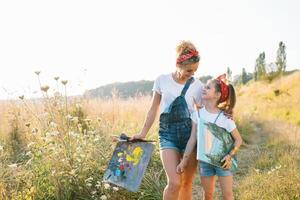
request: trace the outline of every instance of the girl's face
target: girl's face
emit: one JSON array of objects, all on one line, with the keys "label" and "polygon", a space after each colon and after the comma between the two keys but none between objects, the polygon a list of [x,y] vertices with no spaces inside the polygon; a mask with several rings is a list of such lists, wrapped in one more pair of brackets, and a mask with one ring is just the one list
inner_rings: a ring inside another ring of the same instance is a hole
[{"label": "girl's face", "polygon": [[219,97],[220,99],[221,93],[216,91],[215,87],[215,83],[213,81],[209,80],[203,89],[202,96],[203,99],[208,100],[214,100],[218,101]]},{"label": "girl's face", "polygon": [[192,63],[194,64],[190,64],[186,66],[177,67],[177,71],[179,72],[181,80],[182,79],[188,79],[192,76],[193,76],[196,71],[197,71],[199,63]]}]

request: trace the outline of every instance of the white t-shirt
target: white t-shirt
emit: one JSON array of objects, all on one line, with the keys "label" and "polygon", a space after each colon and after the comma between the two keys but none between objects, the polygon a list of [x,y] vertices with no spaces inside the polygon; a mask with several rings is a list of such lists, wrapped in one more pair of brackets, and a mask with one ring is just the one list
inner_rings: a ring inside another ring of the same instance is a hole
[{"label": "white t-shirt", "polygon": [[[160,94],[161,95],[160,110],[160,114],[162,113],[169,108],[170,104],[176,99],[176,97],[180,96],[181,92],[184,87],[184,84],[180,84],[175,81],[172,76],[172,74],[168,74],[164,75],[161,75],[155,80],[154,85],[152,90]],[[185,97],[186,101],[191,114],[194,110],[194,101],[198,103],[200,103],[203,86],[203,85],[200,80],[194,78],[194,80],[189,87],[185,95]]]},{"label": "white t-shirt", "polygon": [[[232,132],[236,127],[236,125],[234,121],[226,116],[225,116],[223,112],[221,112],[216,122],[216,125],[225,129],[229,132]],[[209,122],[214,123],[219,113],[211,113],[206,110],[205,107],[204,107],[199,110],[200,116],[205,122]],[[192,121],[197,124],[198,122],[198,114],[195,110],[191,116]]]}]

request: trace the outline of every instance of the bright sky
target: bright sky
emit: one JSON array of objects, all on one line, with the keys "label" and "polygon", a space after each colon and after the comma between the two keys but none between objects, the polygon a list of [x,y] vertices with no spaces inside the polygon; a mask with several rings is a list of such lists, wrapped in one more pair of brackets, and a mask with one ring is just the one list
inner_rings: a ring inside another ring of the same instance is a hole
[{"label": "bright sky", "polygon": [[230,67],[234,74],[240,74],[244,66],[248,72],[253,72],[255,60],[262,51],[266,51],[266,59],[267,63],[275,61],[278,44],[281,40],[287,45],[287,58],[288,70],[300,68],[300,0],[218,0],[187,0],[183,1],[175,0],[153,0],[149,1],[135,0],[84,1],[70,0],[54,0],[48,1],[38,0],[0,1],[0,65],[1,69],[0,78],[0,99],[14,98],[23,94],[28,97],[39,97],[41,93],[33,93],[39,89],[38,79],[33,71],[41,71],[41,79],[42,85],[48,84],[52,90],[57,87],[53,77],[58,76],[62,79],[69,80],[68,89],[70,95],[81,94],[87,89],[92,89],[108,83],[144,80],[153,80],[160,74],[175,71],[175,47],[180,40],[191,40],[197,47],[201,56],[200,68],[195,76],[210,75],[215,76],[224,72]]}]

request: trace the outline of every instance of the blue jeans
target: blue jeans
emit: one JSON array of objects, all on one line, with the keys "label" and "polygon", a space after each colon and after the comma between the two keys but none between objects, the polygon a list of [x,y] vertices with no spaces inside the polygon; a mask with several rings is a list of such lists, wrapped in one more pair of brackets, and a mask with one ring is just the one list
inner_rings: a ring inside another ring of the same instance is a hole
[{"label": "blue jeans", "polygon": [[228,169],[223,169],[210,164],[205,162],[199,161],[198,167],[199,167],[200,176],[206,177],[211,176],[216,176],[214,175],[221,176],[231,176],[232,174],[232,172]]},{"label": "blue jeans", "polygon": [[191,133],[191,119],[187,119],[187,120],[181,122],[173,123],[168,123],[160,122],[159,129],[159,142],[160,148],[161,150],[166,149],[173,149],[179,152],[179,153],[183,153],[184,152]]}]

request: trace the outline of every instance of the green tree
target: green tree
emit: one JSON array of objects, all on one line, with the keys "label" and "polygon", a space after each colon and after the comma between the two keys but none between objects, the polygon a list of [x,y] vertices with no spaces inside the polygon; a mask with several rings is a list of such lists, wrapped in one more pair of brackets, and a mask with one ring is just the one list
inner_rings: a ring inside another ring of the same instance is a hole
[{"label": "green tree", "polygon": [[245,84],[247,81],[247,73],[245,68],[242,69],[242,74],[241,78],[242,84]]},{"label": "green tree", "polygon": [[227,68],[226,77],[229,82],[232,82],[232,72],[230,68],[228,66]]},{"label": "green tree", "polygon": [[258,80],[257,69],[257,68],[256,65],[253,73],[254,81],[257,81]]},{"label": "green tree", "polygon": [[265,79],[266,75],[266,67],[265,56],[265,52],[261,52],[256,60],[256,63],[254,73],[255,80],[260,80]]},{"label": "green tree", "polygon": [[286,67],[286,48],[285,44],[281,41],[280,43],[279,41],[279,47],[277,51],[277,55],[276,60],[277,72],[281,75],[284,71],[285,73]]}]

